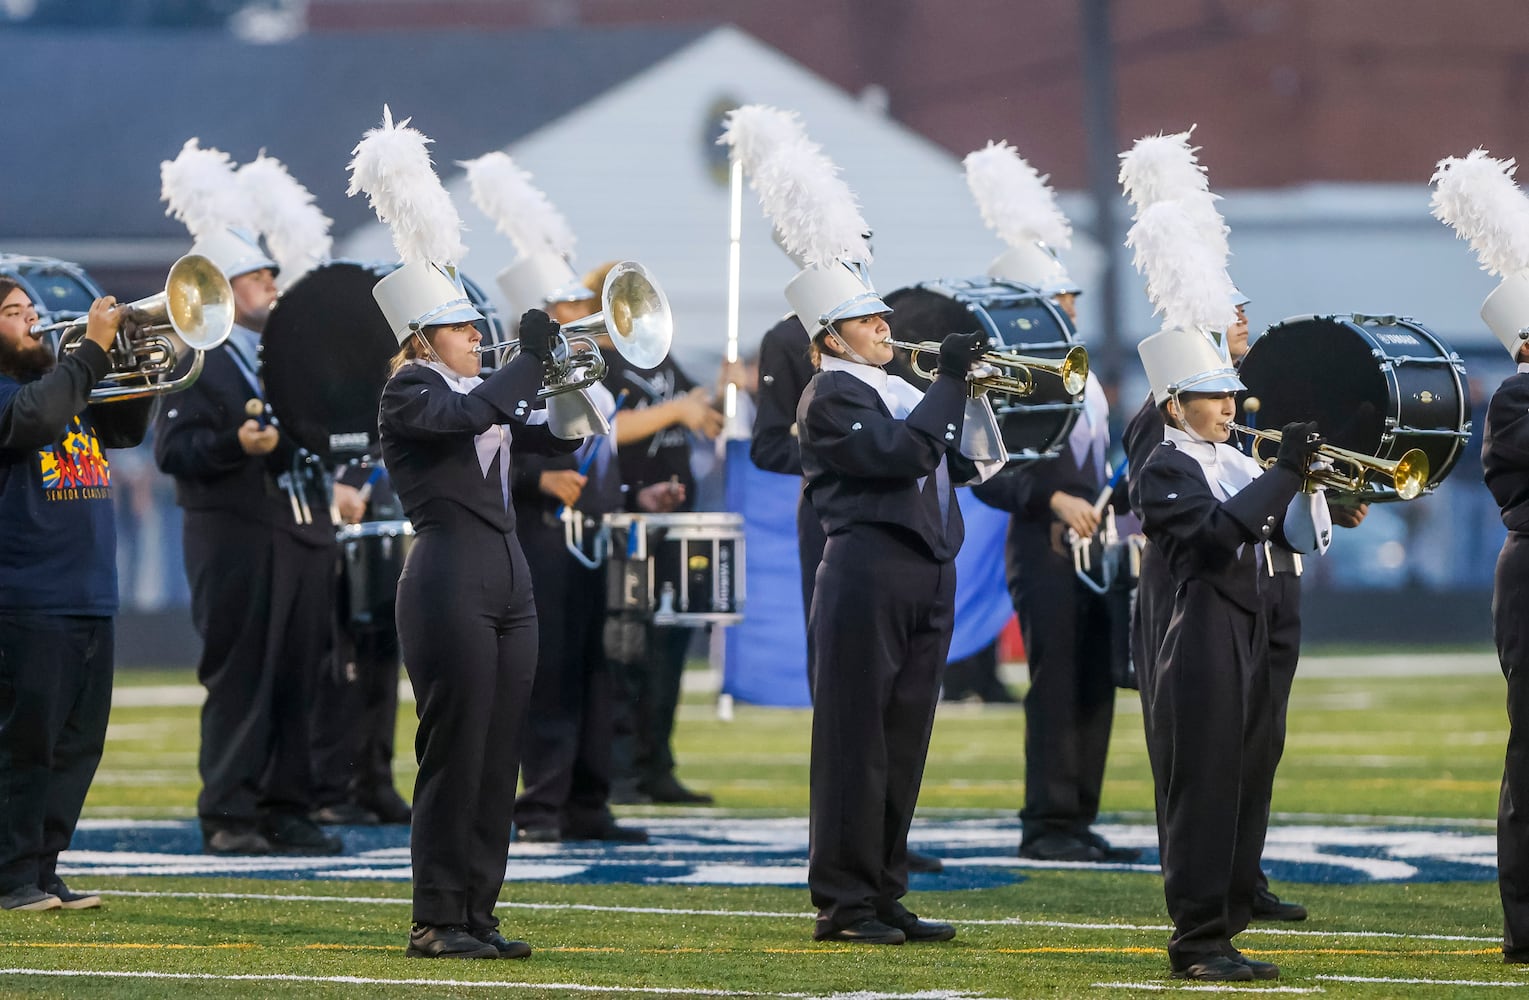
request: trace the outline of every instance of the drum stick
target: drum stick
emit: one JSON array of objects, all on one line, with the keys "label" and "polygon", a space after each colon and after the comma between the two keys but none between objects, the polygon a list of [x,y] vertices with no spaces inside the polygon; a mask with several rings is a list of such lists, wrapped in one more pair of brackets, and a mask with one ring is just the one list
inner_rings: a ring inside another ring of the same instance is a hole
[{"label": "drum stick", "polygon": [[1114,470],[1094,504],[1094,510],[1097,515],[1102,516],[1104,511],[1109,504],[1113,494],[1119,483],[1128,470],[1128,458],[1123,458]]},{"label": "drum stick", "polygon": [[362,504],[368,503],[375,484],[383,478],[386,474],[385,466],[379,462],[372,469],[367,479],[359,489],[358,494]]}]

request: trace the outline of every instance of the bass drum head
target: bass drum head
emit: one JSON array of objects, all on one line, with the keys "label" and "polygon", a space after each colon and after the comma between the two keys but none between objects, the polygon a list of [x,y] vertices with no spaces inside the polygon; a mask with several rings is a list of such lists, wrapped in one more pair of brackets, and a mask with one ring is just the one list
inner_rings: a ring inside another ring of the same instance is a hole
[{"label": "bass drum head", "polygon": [[399,346],[371,292],[377,281],[396,265],[378,267],[349,262],[333,262],[310,271],[283,293],[271,312],[262,338],[261,369],[268,399],[284,433],[315,454],[328,459],[332,452],[357,455],[376,450],[378,408],[391,357]]},{"label": "bass drum head", "polygon": [[[1276,430],[1294,421],[1315,421],[1323,437],[1333,446],[1393,461],[1410,448],[1420,448],[1430,460],[1429,488],[1441,482],[1457,462],[1469,429],[1470,408],[1457,358],[1428,330],[1404,320],[1378,322],[1366,316],[1297,317],[1274,325],[1254,342],[1239,368],[1239,376],[1259,407],[1246,418],[1260,429]],[[1394,495],[1381,491],[1364,494],[1369,499],[1395,499]]]},{"label": "bass drum head", "polygon": [[[948,334],[984,330],[995,346],[1024,355],[1059,361],[1076,342],[1076,335],[1065,315],[1043,294],[1022,285],[985,278],[932,281],[894,291],[883,299],[894,311],[887,317],[894,339],[907,342],[940,341]],[[1081,410],[1081,396],[1073,397],[1063,389],[1060,378],[1050,373],[1035,372],[1035,392],[1025,397],[991,390],[988,394],[1011,462],[1055,457]],[[916,361],[920,367],[932,371],[938,358],[922,354]]]}]

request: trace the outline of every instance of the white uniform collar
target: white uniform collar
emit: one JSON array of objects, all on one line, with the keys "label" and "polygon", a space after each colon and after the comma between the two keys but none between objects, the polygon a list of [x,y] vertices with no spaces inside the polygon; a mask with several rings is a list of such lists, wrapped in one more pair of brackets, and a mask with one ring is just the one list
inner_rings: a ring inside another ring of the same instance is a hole
[{"label": "white uniform collar", "polygon": [[922,398],[922,392],[899,376],[890,375],[882,368],[850,361],[825,354],[821,357],[820,366],[823,371],[842,371],[855,377],[875,390],[892,416],[897,419],[905,417]]},{"label": "white uniform collar", "polygon": [[1253,459],[1227,444],[1213,443],[1191,435],[1179,428],[1169,425],[1164,428],[1165,439],[1198,464],[1213,493],[1218,499],[1225,500],[1236,494],[1261,473],[1262,469]]},{"label": "white uniform collar", "polygon": [[1517,366],[1517,373],[1523,374],[1524,373],[1529,373],[1529,363],[1519,363]]}]

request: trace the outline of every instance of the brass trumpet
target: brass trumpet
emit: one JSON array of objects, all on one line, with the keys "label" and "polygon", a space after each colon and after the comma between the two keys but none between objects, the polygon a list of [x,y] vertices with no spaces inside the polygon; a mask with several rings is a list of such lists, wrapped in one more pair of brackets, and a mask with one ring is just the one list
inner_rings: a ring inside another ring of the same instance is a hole
[{"label": "brass trumpet", "polygon": [[[1089,368],[1088,352],[1082,345],[1074,345],[1058,360],[1027,356],[1004,350],[987,350],[977,359],[977,363],[999,370],[993,374],[978,375],[970,379],[970,385],[979,392],[992,390],[1027,397],[1034,392],[1034,371],[1040,371],[1059,377],[1067,394],[1076,396],[1084,391]],[[940,343],[935,341],[909,342],[890,340],[889,345],[910,351],[910,365],[921,378],[932,380],[933,374],[918,365],[918,354],[939,354]]]},{"label": "brass trumpet", "polygon": [[[1429,458],[1421,449],[1411,448],[1396,460],[1381,459],[1364,453],[1322,444],[1317,447],[1316,454],[1332,463],[1333,469],[1307,473],[1306,482],[1307,489],[1323,486],[1341,493],[1360,493],[1370,487],[1390,485],[1400,500],[1411,500],[1422,494],[1430,474]],[[1277,444],[1283,439],[1279,431],[1257,429],[1229,421],[1226,426],[1231,430],[1249,435],[1257,441],[1267,440]],[[1251,453],[1263,468],[1267,468],[1274,464],[1275,459],[1265,459],[1259,452],[1256,442]],[[1341,471],[1344,466],[1353,471]]]},{"label": "brass trumpet", "polygon": [[[116,402],[161,395],[189,387],[201,374],[205,352],[219,346],[231,332],[235,314],[231,286],[218,267],[205,256],[189,254],[178,259],[168,273],[164,292],[117,306],[122,322],[110,353],[111,369],[88,395],[91,402]],[[84,337],[88,319],[83,317],[32,329],[34,334],[56,334],[59,354],[76,349]],[[195,356],[188,370],[176,378],[174,372],[189,354]]]}]

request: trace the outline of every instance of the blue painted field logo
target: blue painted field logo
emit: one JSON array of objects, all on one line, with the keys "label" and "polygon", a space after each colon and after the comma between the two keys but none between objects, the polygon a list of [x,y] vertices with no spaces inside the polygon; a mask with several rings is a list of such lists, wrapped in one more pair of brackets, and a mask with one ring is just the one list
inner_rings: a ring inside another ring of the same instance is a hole
[{"label": "blue painted field logo", "polygon": [[[609,847],[597,843],[513,844],[507,862],[508,881],[805,887],[807,832],[805,819],[643,818],[640,823],[653,835],[650,844]],[[85,820],[74,838],[75,848],[62,856],[59,868],[64,876],[115,875],[211,876],[286,879],[344,879],[409,880],[410,866],[406,827],[345,829],[347,853],[339,857],[215,857],[200,853],[200,835],[194,821]],[[1272,878],[1286,882],[1327,883],[1488,881],[1496,878],[1494,835],[1449,827],[1302,826],[1273,827],[1266,844],[1263,867]],[[1144,825],[1102,825],[1097,829],[1114,844],[1144,848],[1143,863],[1111,866],[1023,861],[1015,856],[1019,828],[1011,818],[986,818],[916,823],[910,840],[917,849],[943,858],[944,873],[912,876],[915,890],[981,889],[1023,881],[1026,871],[1041,868],[1074,868],[1156,872],[1155,829]]]}]

